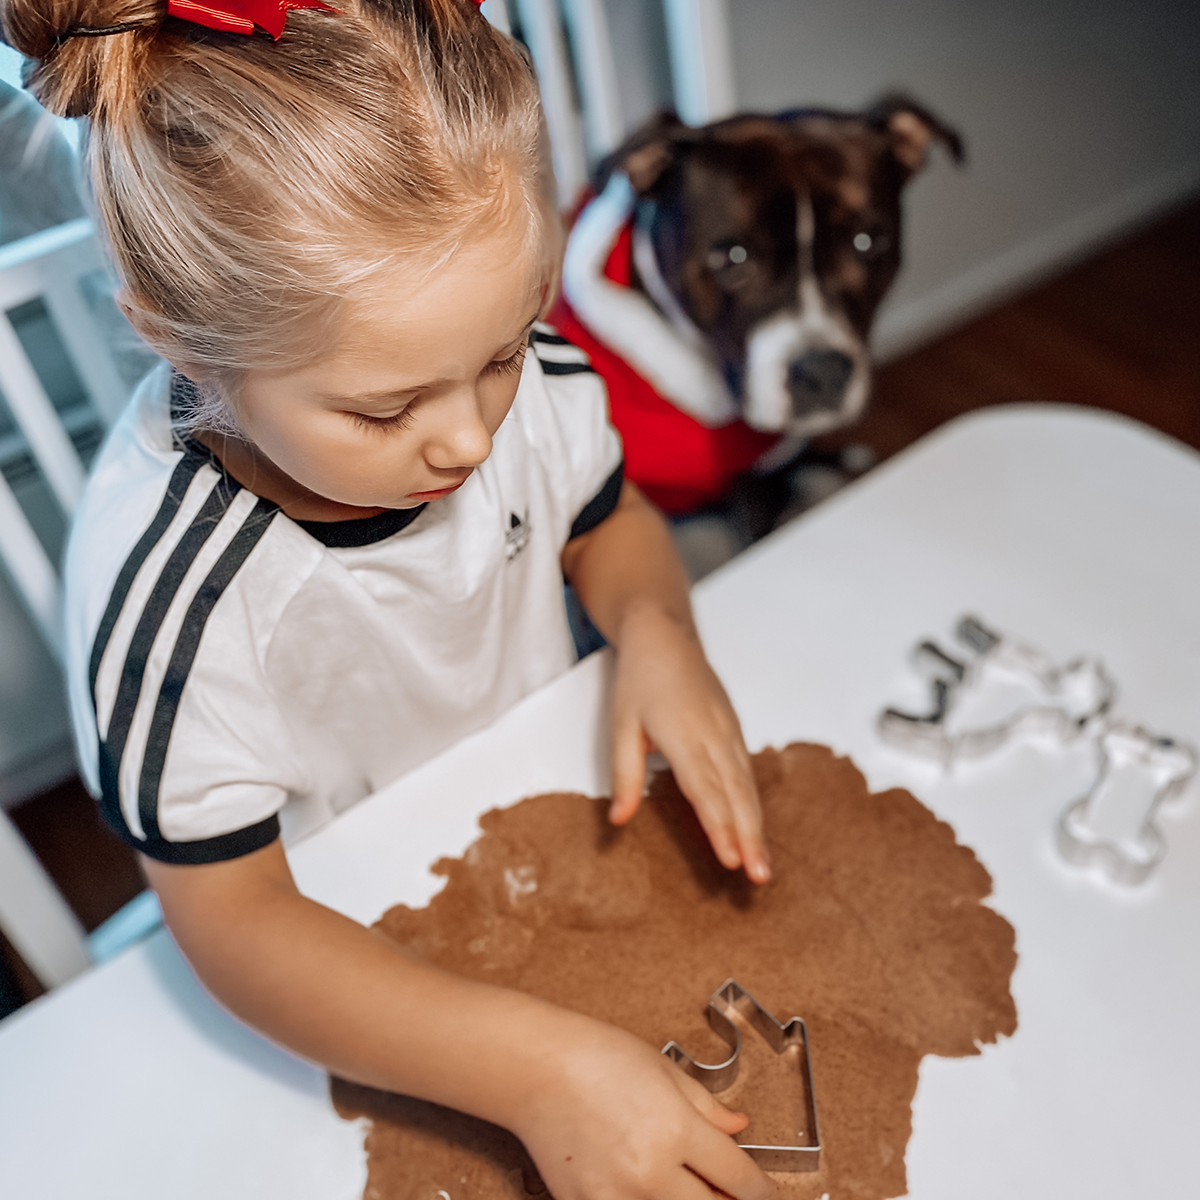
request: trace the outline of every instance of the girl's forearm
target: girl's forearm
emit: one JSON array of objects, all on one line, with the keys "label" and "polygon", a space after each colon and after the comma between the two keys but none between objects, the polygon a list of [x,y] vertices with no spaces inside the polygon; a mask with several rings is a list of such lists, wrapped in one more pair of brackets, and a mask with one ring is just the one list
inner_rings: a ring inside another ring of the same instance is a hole
[{"label": "girl's forearm", "polygon": [[458,978],[410,958],[386,938],[298,894],[279,842],[237,860],[196,867],[145,864],[173,934],[209,990],[234,1013],[285,1046],[352,1080],[428,1099],[507,1127],[524,1142],[553,1194],[580,1198],[693,1195],[699,1177],[735,1200],[768,1200],[771,1185],[728,1137],[746,1125],[648,1045],[625,1032],[524,995]]},{"label": "girl's forearm", "polygon": [[588,1020],[525,995],[463,979],[411,958],[387,938],[299,894],[277,844],[241,860],[198,868],[146,866],[160,895],[170,929],[207,989],[235,1015],[292,1051],[354,1081],[434,1101],[516,1129],[550,1078],[562,1048]]}]

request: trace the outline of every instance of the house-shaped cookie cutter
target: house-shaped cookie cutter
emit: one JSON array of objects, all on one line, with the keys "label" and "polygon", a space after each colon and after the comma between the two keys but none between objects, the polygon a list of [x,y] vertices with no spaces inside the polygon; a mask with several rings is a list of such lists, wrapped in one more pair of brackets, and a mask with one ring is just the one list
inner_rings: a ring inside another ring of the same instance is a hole
[{"label": "house-shaped cookie cutter", "polygon": [[[1038,649],[990,630],[976,616],[961,617],[955,631],[956,639],[973,657],[959,659],[929,640],[918,643],[913,656],[916,669],[930,681],[933,703],[930,711],[919,715],[888,707],[879,715],[878,730],[884,741],[904,750],[940,760],[947,769],[956,759],[982,755],[1021,735],[1051,735],[1066,743],[1103,721],[1114,705],[1116,684],[1098,659],[1079,658],[1060,668]],[[986,687],[989,676],[1009,679],[1028,688],[1031,699],[1002,719],[973,728],[951,730],[951,717],[958,701],[966,692]]]},{"label": "house-shaped cookie cutter", "polygon": [[797,1049],[804,1092],[806,1128],[798,1131],[796,1145],[769,1145],[739,1144],[762,1169],[783,1172],[812,1172],[819,1168],[821,1147],[806,1025],[800,1017],[793,1017],[783,1025],[734,979],[730,978],[710,997],[705,1013],[712,1030],[730,1047],[731,1053],[723,1062],[713,1065],[699,1063],[672,1039],[661,1052],[712,1092],[720,1092],[733,1084],[739,1074],[742,1033],[733,1017],[739,1016],[780,1055],[793,1048]]},{"label": "house-shaped cookie cutter", "polygon": [[[1184,742],[1153,734],[1140,726],[1112,721],[1098,739],[1099,769],[1092,786],[1062,812],[1056,832],[1057,847],[1063,858],[1076,866],[1099,866],[1115,882],[1133,886],[1146,880],[1166,855],[1166,839],[1155,821],[1160,806],[1180,793],[1197,771],[1197,752]],[[1126,842],[1104,836],[1092,824],[1098,810],[1110,799],[1139,805],[1142,815],[1136,837]]]}]

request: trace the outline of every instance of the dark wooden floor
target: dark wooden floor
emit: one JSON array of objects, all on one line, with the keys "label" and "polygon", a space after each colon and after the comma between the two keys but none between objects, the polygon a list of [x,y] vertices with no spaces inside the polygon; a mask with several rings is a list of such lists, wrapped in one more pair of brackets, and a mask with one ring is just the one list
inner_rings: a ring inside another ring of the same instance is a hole
[{"label": "dark wooden floor", "polygon": [[[951,418],[974,408],[1017,401],[1045,401],[1088,405],[1125,413],[1200,449],[1200,203],[1196,201],[1104,253],[879,370],[869,415],[838,439],[869,444],[882,461]],[[75,781],[17,807],[11,815],[88,929],[93,928],[144,887],[132,853],[102,826],[83,788]],[[0,969],[8,960],[10,980],[0,979],[0,1012],[5,983],[27,999],[38,992],[36,982],[0,937]]]}]

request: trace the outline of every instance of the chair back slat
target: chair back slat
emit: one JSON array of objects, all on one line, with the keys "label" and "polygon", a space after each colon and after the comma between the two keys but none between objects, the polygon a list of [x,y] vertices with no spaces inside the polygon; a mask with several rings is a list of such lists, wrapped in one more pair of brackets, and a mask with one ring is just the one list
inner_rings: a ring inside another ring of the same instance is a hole
[{"label": "chair back slat", "polygon": [[6,814],[0,809],[0,925],[5,935],[32,971],[47,988],[59,986],[88,968],[92,962],[83,928]]},{"label": "chair back slat", "polygon": [[107,426],[113,424],[128,399],[129,389],[117,366],[113,347],[100,331],[96,318],[82,292],[84,279],[107,269],[89,219],[82,218],[0,247],[0,309],[10,310],[33,299],[44,302],[55,328],[91,404]]},{"label": "chair back slat", "polygon": [[[90,221],[80,218],[0,247],[0,393],[19,431],[3,438],[6,459],[27,449],[66,518],[73,514],[82,493],[86,471],[68,430],[113,423],[131,391],[117,368],[112,346],[82,291],[82,280],[105,267]],[[0,474],[0,563],[7,570],[49,651],[61,663],[60,584],[57,570],[8,482]],[[61,413],[52,401],[14,325],[13,312],[34,300],[41,303],[58,340],[58,352],[66,355],[89,404],[78,404]]]},{"label": "chair back slat", "polygon": [[689,125],[698,126],[732,115],[736,107],[736,93],[733,69],[731,33],[727,0],[663,0],[675,106],[680,118]]},{"label": "chair back slat", "polygon": [[[79,282],[87,272],[82,272],[74,279],[52,276],[47,284],[44,299],[54,325],[96,412],[107,428],[115,422],[129,398],[130,389],[117,368],[111,347],[101,331],[79,287]],[[91,242],[90,249],[98,256],[98,249]]]},{"label": "chair back slat", "polygon": [[51,490],[65,514],[69,517],[74,511],[82,493],[85,475],[84,467],[9,318],[6,312],[0,318],[0,389],[8,406]]},{"label": "chair back slat", "polygon": [[60,608],[61,603],[59,578],[54,566],[4,476],[0,473],[0,559],[12,580],[46,646],[59,664],[63,663],[63,639]]},{"label": "chair back slat", "polygon": [[572,83],[568,54],[555,0],[514,0],[520,26],[536,68],[552,150],[555,176],[557,181],[559,207],[565,209],[573,205],[587,182],[588,174],[582,139],[582,125]]},{"label": "chair back slat", "polygon": [[610,153],[621,142],[625,131],[607,14],[603,0],[563,0],[563,10],[579,87],[586,146],[590,158],[595,162]]},{"label": "chair back slat", "polygon": [[503,33],[512,36],[512,25],[506,0],[483,0],[481,11],[488,21]]}]

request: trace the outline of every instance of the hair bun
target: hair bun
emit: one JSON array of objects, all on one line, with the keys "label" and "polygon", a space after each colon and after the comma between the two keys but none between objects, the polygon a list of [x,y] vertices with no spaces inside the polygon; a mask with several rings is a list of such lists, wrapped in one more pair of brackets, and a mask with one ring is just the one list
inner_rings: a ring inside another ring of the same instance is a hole
[{"label": "hair bun", "polygon": [[[9,44],[36,63],[27,81],[29,89],[47,109],[59,116],[90,116],[100,104],[117,109],[137,96],[148,43],[166,14],[163,0],[0,0],[4,37]],[[105,29],[129,24],[137,28],[108,36],[70,36],[75,29]]]}]

